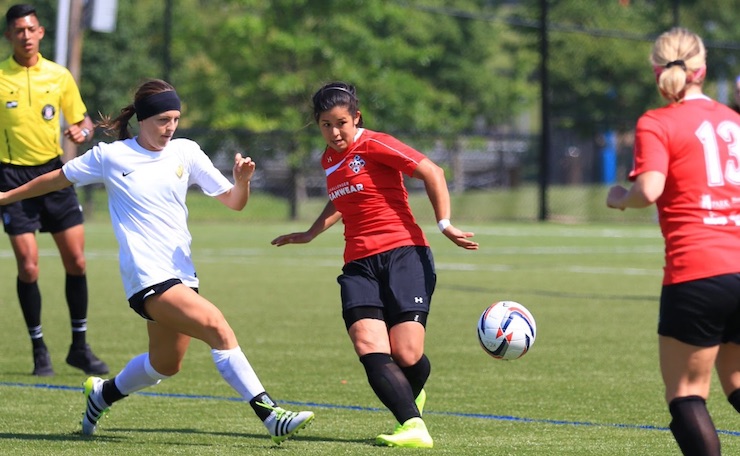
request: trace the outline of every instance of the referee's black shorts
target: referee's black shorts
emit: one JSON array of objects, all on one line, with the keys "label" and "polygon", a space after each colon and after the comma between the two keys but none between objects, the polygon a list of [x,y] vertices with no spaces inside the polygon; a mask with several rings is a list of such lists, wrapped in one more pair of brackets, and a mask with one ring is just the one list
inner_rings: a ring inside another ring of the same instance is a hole
[{"label": "referee's black shorts", "polygon": [[715,276],[671,285],[663,286],[660,301],[658,331],[660,335],[674,338],[682,342],[696,346],[709,347],[728,342],[740,344],[740,273]]},{"label": "referee's black shorts", "polygon": [[[39,231],[44,232],[57,233],[83,223],[83,213],[73,186],[69,186],[61,190],[0,207],[0,211],[2,215],[4,230],[8,235],[17,235]],[[45,164],[37,166],[22,166],[7,164],[0,164],[0,191],[7,191],[17,187],[45,173],[62,167],[62,162],[59,157]]]},{"label": "referee's black shorts", "polygon": [[431,248],[423,246],[404,246],[347,263],[343,268],[343,273],[337,278],[341,291],[343,317],[347,328],[360,319],[369,318],[384,320],[389,327],[404,321],[417,321],[424,326],[430,309],[431,300],[436,284],[436,275]]}]

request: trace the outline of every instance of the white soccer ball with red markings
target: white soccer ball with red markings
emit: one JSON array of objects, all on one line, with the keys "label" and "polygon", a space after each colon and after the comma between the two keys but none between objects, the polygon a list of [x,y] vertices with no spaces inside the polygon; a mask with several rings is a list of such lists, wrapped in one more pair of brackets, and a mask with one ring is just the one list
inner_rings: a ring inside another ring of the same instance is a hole
[{"label": "white soccer ball with red markings", "polygon": [[477,333],[480,344],[484,351],[494,358],[504,360],[511,360],[520,358],[530,350],[536,338],[536,324],[534,318],[527,308],[518,302],[510,301],[499,301],[489,306],[482,314],[478,322]]}]

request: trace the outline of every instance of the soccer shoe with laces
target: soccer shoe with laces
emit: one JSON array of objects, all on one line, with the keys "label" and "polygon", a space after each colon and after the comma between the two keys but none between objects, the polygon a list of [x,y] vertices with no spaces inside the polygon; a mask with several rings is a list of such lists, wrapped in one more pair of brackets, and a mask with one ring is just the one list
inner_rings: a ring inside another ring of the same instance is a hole
[{"label": "soccer shoe with laces", "polygon": [[424,422],[421,418],[411,418],[404,423],[397,431],[392,434],[381,434],[376,437],[376,445],[395,447],[418,448],[433,448],[433,440],[428,431]]},{"label": "soccer shoe with laces", "polygon": [[73,348],[71,345],[66,360],[67,364],[73,367],[83,370],[86,375],[104,375],[109,373],[109,369],[106,363],[95,356],[88,343],[85,346],[81,348]]},{"label": "soccer shoe with laces", "polygon": [[84,392],[86,400],[86,409],[83,415],[82,422],[82,433],[85,435],[93,435],[97,428],[97,424],[100,418],[108,412],[110,406],[103,401],[102,391],[104,380],[98,377],[88,377],[84,383]]},{"label": "soccer shoe with laces", "polygon": [[[426,399],[426,393],[424,389],[422,389],[419,394],[415,399],[415,403],[419,412],[420,416],[423,416],[423,409],[425,405]],[[396,423],[394,430],[394,433],[398,432],[402,426],[400,423]]]},{"label": "soccer shoe with laces", "polygon": [[34,368],[31,375],[46,377],[55,375],[48,350],[44,347],[40,348],[33,348]]},{"label": "soccer shoe with laces", "polygon": [[267,409],[272,410],[270,414],[263,422],[270,434],[273,441],[278,444],[289,438],[308,425],[314,419],[314,413],[308,411],[294,412],[286,410],[280,407],[271,406],[262,402],[257,402],[258,405]]}]

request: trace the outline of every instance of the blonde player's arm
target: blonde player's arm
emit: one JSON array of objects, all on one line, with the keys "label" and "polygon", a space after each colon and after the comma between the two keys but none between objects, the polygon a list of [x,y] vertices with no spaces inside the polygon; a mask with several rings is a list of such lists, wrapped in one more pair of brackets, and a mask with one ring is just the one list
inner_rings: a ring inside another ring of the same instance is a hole
[{"label": "blonde player's arm", "polygon": [[65,176],[61,169],[57,169],[42,175],[14,189],[4,192],[0,192],[0,205],[4,205],[60,190],[73,184]]},{"label": "blonde player's arm", "polygon": [[607,207],[623,210],[627,208],[644,208],[654,204],[657,199],[662,195],[665,187],[666,176],[660,172],[656,171],[647,171],[637,176],[632,186],[628,189],[620,185],[616,185],[610,188],[607,197]]}]

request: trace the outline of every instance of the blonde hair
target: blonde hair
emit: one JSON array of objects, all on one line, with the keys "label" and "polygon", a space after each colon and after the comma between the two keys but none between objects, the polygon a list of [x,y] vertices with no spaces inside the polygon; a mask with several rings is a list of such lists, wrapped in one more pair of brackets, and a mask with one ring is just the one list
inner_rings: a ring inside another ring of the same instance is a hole
[{"label": "blonde hair", "polygon": [[650,59],[655,72],[659,91],[664,98],[674,102],[680,101],[684,96],[687,86],[691,84],[702,85],[706,72],[706,50],[702,39],[694,33],[684,28],[676,27],[660,35],[655,41]]}]

